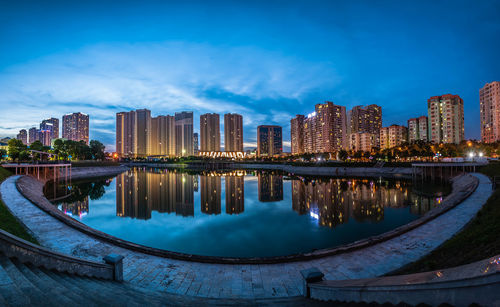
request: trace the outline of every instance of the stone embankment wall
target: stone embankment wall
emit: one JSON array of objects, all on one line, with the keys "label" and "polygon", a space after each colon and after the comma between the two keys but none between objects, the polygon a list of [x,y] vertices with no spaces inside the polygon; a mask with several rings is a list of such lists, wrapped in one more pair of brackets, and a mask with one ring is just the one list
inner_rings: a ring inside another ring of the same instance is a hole
[{"label": "stone embankment wall", "polygon": [[100,167],[96,166],[90,167],[72,167],[71,172],[71,179],[81,179],[99,177],[112,176],[117,175],[126,171],[129,169],[127,166],[104,166]]}]

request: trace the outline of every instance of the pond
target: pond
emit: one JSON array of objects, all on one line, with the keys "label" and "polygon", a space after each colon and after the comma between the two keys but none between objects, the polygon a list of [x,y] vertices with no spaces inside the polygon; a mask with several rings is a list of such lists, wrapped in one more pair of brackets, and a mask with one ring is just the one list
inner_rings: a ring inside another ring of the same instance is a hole
[{"label": "pond", "polygon": [[198,173],[167,169],[134,168],[113,178],[76,181],[67,186],[50,184],[45,187],[47,198],[52,199],[59,210],[93,228],[125,240],[151,247],[183,253],[211,256],[238,257],[272,257],[309,252],[314,250],[334,247],[383,233],[413,221],[440,204],[443,198],[450,190],[450,186],[421,185],[405,179],[306,177],[289,177],[278,172],[239,171]]}]

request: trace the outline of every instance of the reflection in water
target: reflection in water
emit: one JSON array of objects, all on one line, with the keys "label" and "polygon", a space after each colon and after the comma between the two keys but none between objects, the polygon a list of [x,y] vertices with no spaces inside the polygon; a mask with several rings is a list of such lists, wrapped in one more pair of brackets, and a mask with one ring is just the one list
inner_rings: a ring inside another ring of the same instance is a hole
[{"label": "reflection in water", "polygon": [[259,201],[264,202],[274,202],[283,200],[283,179],[282,175],[278,174],[270,173],[262,173],[262,172],[258,174],[258,189]]},{"label": "reflection in water", "polygon": [[225,179],[226,211],[227,214],[241,214],[244,210],[244,175],[236,176],[229,176],[229,175],[225,177]]},{"label": "reflection in water", "polygon": [[200,176],[201,194],[201,212],[207,214],[214,214],[216,215],[221,213],[221,176],[211,175],[213,176]]},{"label": "reflection in water", "polygon": [[433,198],[411,193],[411,183],[404,181],[384,181],[377,185],[373,180],[361,179],[320,179],[308,182],[301,180],[293,180],[292,185],[292,209],[301,215],[308,214],[318,220],[320,225],[331,227],[347,222],[351,217],[360,222],[368,221],[375,222],[384,220],[384,208],[401,208],[409,206],[411,214],[422,215],[434,207]]},{"label": "reflection in water", "polygon": [[[220,215],[222,211],[222,194],[225,193],[225,213],[231,215],[245,212],[244,199],[245,172],[237,171],[228,173],[212,172],[203,172],[199,176],[175,171],[158,169],[133,169],[117,176],[116,181],[116,216],[147,220],[151,218],[153,210],[162,213],[172,213],[183,216],[194,216],[195,191],[200,188],[200,212],[209,215]],[[409,181],[401,181],[337,178],[320,178],[315,180],[295,179],[291,180],[291,208],[300,215],[308,215],[322,226],[333,227],[353,219],[358,222],[378,222],[384,220],[384,209],[409,207],[409,213],[416,215],[422,215],[431,209],[443,199],[416,192]],[[73,216],[85,216],[89,211],[89,196],[92,201],[103,196],[105,192],[104,186],[109,186],[111,179],[92,182],[82,182],[71,186],[71,198],[62,200],[59,204],[62,211]],[[257,176],[258,180],[258,201],[263,202],[278,202],[283,200],[283,175],[273,172],[259,172]],[[226,182],[222,191],[222,176]],[[59,193],[65,193],[64,188]]]}]

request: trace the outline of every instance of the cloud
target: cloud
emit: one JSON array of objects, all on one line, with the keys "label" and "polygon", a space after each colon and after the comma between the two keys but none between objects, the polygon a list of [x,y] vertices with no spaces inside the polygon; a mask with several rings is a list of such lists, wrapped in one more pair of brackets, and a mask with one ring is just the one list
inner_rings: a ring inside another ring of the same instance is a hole
[{"label": "cloud", "polygon": [[228,47],[176,42],[150,44],[110,44],[96,45],[73,52],[56,54],[17,66],[12,66],[0,72],[0,105],[2,109],[0,119],[4,128],[0,128],[0,134],[15,134],[20,129],[35,126],[44,118],[54,116],[58,117],[71,112],[84,112],[90,114],[91,138],[101,139],[112,151],[114,144],[114,120],[116,112],[140,108],[150,108],[153,115],[172,114],[177,111],[190,110],[195,111],[195,130],[198,125],[197,117],[204,112],[234,112],[243,114],[245,138],[255,142],[255,127],[261,124],[287,124],[292,116],[282,109],[284,105],[300,103],[311,92],[326,86],[330,87],[338,81],[333,70],[320,64],[251,47]]}]

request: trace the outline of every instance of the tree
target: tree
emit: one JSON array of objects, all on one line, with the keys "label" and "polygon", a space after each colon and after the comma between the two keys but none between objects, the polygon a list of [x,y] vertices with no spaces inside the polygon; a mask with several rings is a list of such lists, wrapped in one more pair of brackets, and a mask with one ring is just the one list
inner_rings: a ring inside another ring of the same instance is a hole
[{"label": "tree", "polygon": [[342,151],[341,149],[338,153],[338,159],[342,161],[345,161],[346,160],[348,156],[348,152],[347,151],[342,149]]},{"label": "tree", "polygon": [[105,151],[105,146],[100,142],[96,140],[91,140],[90,143],[90,151],[93,158],[98,160],[102,160],[105,158],[105,154],[104,149]]},{"label": "tree", "polygon": [[2,148],[1,150],[0,148],[0,159],[1,159],[5,156],[7,155],[7,150],[6,150]]},{"label": "tree", "polygon": [[27,146],[23,144],[21,140],[15,139],[10,139],[8,142],[8,153],[10,158],[15,161],[19,161],[20,156],[22,152],[26,150]]}]

